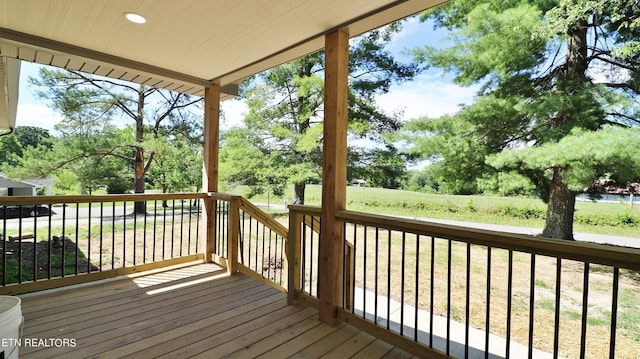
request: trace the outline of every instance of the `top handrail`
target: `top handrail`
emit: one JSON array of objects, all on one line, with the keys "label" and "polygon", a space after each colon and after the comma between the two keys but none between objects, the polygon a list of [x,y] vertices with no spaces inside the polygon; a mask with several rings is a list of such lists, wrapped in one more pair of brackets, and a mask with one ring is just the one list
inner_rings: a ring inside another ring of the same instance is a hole
[{"label": "top handrail", "polygon": [[272,230],[277,234],[283,238],[287,240],[289,231],[286,227],[279,222],[274,219],[245,198],[241,196],[240,203],[240,209],[248,213],[254,218],[261,222]]},{"label": "top handrail", "polygon": [[[337,212],[337,219],[346,222],[430,236],[454,240],[467,243],[548,256],[597,264],[607,265],[631,270],[640,271],[640,249],[603,244],[553,239],[521,234],[516,234],[480,229],[473,229],[466,227],[415,220],[392,216],[365,213],[348,210]],[[302,206],[289,206],[290,211],[317,216],[321,215],[320,207]]]},{"label": "top handrail", "polygon": [[187,192],[183,193],[156,193],[134,194],[111,194],[89,195],[34,196],[12,196],[0,197],[0,205],[30,205],[56,203],[78,203],[101,202],[129,202],[155,200],[190,199],[202,199],[208,197],[208,193],[198,192]]}]

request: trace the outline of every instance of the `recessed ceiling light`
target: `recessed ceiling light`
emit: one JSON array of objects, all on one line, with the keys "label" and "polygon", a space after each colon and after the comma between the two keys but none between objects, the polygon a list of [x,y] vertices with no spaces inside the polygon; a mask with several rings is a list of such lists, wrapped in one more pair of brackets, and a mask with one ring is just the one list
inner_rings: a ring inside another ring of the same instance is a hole
[{"label": "recessed ceiling light", "polygon": [[146,19],[141,15],[135,13],[129,12],[127,12],[123,14],[127,19],[128,20],[134,23],[141,24],[146,23]]}]

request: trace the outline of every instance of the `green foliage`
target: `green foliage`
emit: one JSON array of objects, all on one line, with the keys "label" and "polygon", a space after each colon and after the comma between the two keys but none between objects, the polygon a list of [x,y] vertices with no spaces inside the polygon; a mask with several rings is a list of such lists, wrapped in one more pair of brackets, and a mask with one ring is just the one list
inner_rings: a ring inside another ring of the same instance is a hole
[{"label": "green foliage", "polygon": [[494,174],[490,176],[486,175],[482,178],[478,179],[478,189],[484,193],[489,194],[495,194],[503,196],[531,196],[535,195],[535,187],[530,179],[514,171],[509,172],[503,171]]},{"label": "green foliage", "polygon": [[348,179],[365,179],[368,186],[397,189],[401,187],[407,179],[406,168],[406,158],[400,154],[395,147],[389,145],[385,148],[381,149],[360,149],[352,152],[350,156],[351,160],[347,175]]},{"label": "green foliage", "polygon": [[413,171],[407,181],[406,185],[405,190],[418,192],[431,193],[437,193],[439,188],[439,184],[437,180],[431,173],[428,167],[420,171]]},{"label": "green foliage", "polygon": [[109,194],[122,194],[129,193],[129,191],[133,189],[133,181],[129,178],[116,177],[107,180],[106,185],[106,192]]},{"label": "green foliage", "polygon": [[14,133],[15,136],[20,143],[22,148],[37,147],[42,145],[51,149],[53,145],[52,142],[52,138],[48,130],[42,128],[30,126],[19,126],[15,128]]},{"label": "green foliage", "polygon": [[53,189],[53,195],[67,195],[74,194],[78,193],[78,178],[76,174],[72,171],[60,170],[54,176],[56,183]]},{"label": "green foliage", "polygon": [[572,131],[570,135],[554,143],[549,143],[536,147],[504,151],[500,154],[489,157],[488,162],[493,166],[499,169],[526,169],[543,171],[556,167],[566,168],[564,180],[574,191],[579,191],[590,185],[596,179],[602,177],[607,173],[613,172],[622,183],[636,179],[640,176],[640,129],[634,128],[620,128],[608,126],[598,131],[589,131],[577,128]]},{"label": "green foliage", "polygon": [[[72,170],[77,176],[83,194],[101,187],[109,187],[109,191],[122,192],[125,187],[123,183],[134,179],[136,192],[145,192],[145,175],[153,164],[159,166],[154,171],[154,182],[160,183],[164,190],[179,190],[200,185],[200,160],[201,150],[193,147],[201,142],[200,120],[190,112],[190,106],[202,101],[187,95],[135,84],[90,75],[79,72],[55,70],[42,67],[38,78],[30,78],[30,82],[39,89],[38,95],[50,102],[53,108],[63,116],[64,120],[56,125],[56,130],[62,135],[50,146],[28,147],[21,158],[19,167],[12,171],[19,178],[46,177],[59,171]],[[110,123],[115,118],[132,120],[133,124],[124,128],[117,128]],[[170,150],[169,138],[178,138],[180,143],[189,143],[184,146],[178,144],[170,156],[160,156],[161,152],[167,154]],[[169,164],[171,156],[177,156],[183,165]],[[136,163],[136,156],[140,152],[143,156],[142,162]],[[45,134],[35,132],[31,137],[43,138]],[[133,173],[137,167],[139,172],[134,178]],[[31,138],[30,142],[42,142]]]},{"label": "green foliage", "polygon": [[[490,185],[496,170],[505,170],[528,178],[538,196],[550,202],[548,220],[557,230],[545,230],[546,235],[570,237],[572,212],[566,213],[565,208],[573,209],[574,193],[605,173],[627,179],[640,178],[640,172],[632,157],[638,142],[621,133],[611,134],[606,125],[631,127],[640,125],[640,57],[630,49],[638,48],[640,8],[636,2],[625,0],[600,1],[592,0],[526,1],[458,0],[423,14],[423,20],[429,19],[450,31],[451,46],[446,48],[424,47],[413,50],[414,57],[428,68],[432,66],[454,73],[454,82],[463,85],[477,84],[481,86],[476,101],[455,114],[436,119],[419,119],[407,125],[405,137],[413,152],[436,163],[434,170],[442,187],[454,193],[476,192],[487,189],[509,193],[511,189]],[[529,186],[515,186],[514,191],[530,193]],[[585,132],[595,132],[592,137]]]},{"label": "green foliage", "polygon": [[7,167],[15,166],[18,161],[18,157],[22,156],[23,148],[18,140],[15,135],[8,135],[0,137],[0,165],[5,173]]},{"label": "green foliage", "polygon": [[[252,193],[264,192],[264,186],[275,192],[283,189],[285,183],[290,182],[298,184],[294,202],[304,203],[304,186],[308,183],[318,182],[321,176],[323,127],[322,118],[324,95],[324,53],[318,52],[292,61],[260,74],[242,86],[242,92],[250,109],[244,121],[245,129],[233,129],[226,133],[221,148],[221,173],[228,185],[245,184],[253,187]],[[359,138],[364,138],[386,146],[386,134],[399,128],[400,124],[396,114],[387,114],[377,107],[373,95],[387,92],[393,82],[407,81],[415,75],[417,68],[412,64],[400,64],[384,47],[399,28],[397,23],[383,29],[371,32],[350,42],[349,133]],[[368,164],[368,176],[375,179],[385,186],[399,186],[402,180],[402,163],[388,157],[387,151],[371,151],[365,155],[367,159],[351,166],[364,171],[364,161]],[[369,156],[381,155],[381,159],[374,159]],[[382,175],[386,178],[378,179]]]},{"label": "green foliage", "polygon": [[201,153],[202,143],[191,141],[180,133],[176,135],[171,135],[168,139],[164,137],[155,138],[154,136],[148,136],[145,142],[147,149],[152,157],[153,166],[149,166],[147,173],[147,181],[153,186],[162,188],[163,193],[171,192],[192,191],[201,187],[202,175],[202,158]]}]

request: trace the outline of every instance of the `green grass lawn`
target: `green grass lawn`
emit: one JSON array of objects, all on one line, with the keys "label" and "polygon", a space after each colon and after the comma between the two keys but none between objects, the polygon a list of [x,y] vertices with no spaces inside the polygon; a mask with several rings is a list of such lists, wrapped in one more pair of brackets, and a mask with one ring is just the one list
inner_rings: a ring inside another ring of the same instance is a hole
[{"label": "green grass lawn", "polygon": [[[535,198],[483,196],[468,196],[420,193],[409,191],[362,187],[347,187],[347,208],[351,210],[374,213],[418,217],[447,219],[538,228],[543,229],[546,206],[541,200]],[[574,231],[579,232],[596,233],[634,237],[640,237],[640,205],[629,208],[628,204],[583,202],[581,201],[576,204]],[[255,202],[278,204],[290,203],[293,190],[292,185],[285,191],[286,197],[268,196],[264,194],[250,199]],[[321,205],[321,185],[307,185],[305,202],[309,205]],[[220,190],[223,192],[244,195],[248,192],[248,188],[243,186]]]}]

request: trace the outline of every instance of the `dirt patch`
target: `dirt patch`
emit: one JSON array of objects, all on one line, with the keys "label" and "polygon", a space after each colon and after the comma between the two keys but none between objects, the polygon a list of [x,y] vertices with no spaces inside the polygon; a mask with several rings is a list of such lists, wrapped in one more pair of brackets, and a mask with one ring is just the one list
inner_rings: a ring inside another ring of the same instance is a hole
[{"label": "dirt patch", "polygon": [[7,274],[6,283],[14,283],[18,282],[18,272],[21,268],[22,276],[21,281],[30,281],[36,279],[44,279],[62,276],[63,268],[65,275],[84,273],[99,270],[96,266],[88,262],[86,254],[76,244],[76,243],[67,237],[53,236],[51,241],[41,241],[37,242],[33,239],[10,241],[3,241],[3,247],[5,254],[4,258],[0,257],[0,265],[6,259]]}]

